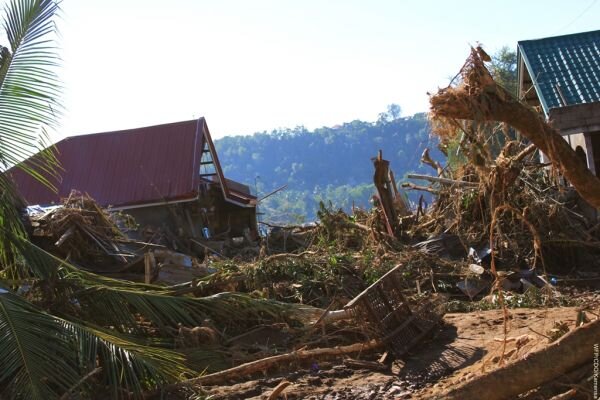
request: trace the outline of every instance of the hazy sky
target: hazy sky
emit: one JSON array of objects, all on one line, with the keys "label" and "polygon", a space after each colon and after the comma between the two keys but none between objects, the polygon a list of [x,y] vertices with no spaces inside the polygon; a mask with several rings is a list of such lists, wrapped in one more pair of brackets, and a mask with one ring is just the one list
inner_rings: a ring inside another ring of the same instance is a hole
[{"label": "hazy sky", "polygon": [[264,0],[162,0],[63,0],[59,26],[66,115],[59,137],[171,122],[205,116],[214,137],[303,125],[309,128],[333,125],[356,119],[371,121],[392,102],[400,104],[405,115],[428,110],[427,92],[446,85],[449,77],[457,72],[468,53],[469,45],[480,41],[490,53],[505,45],[515,48],[518,40],[600,29],[600,2],[589,0],[553,1],[436,1]]}]

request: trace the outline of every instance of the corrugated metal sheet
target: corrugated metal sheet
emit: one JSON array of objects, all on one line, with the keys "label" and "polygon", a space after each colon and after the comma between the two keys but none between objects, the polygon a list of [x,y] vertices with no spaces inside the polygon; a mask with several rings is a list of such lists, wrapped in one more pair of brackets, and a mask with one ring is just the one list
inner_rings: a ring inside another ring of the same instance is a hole
[{"label": "corrugated metal sheet", "polygon": [[29,204],[48,204],[57,203],[73,189],[88,193],[102,206],[121,207],[125,206],[195,198],[200,180],[199,174],[200,154],[205,138],[211,141],[205,119],[201,119],[135,129],[71,137],[56,143],[57,155],[63,169],[60,179],[52,179],[58,189],[58,193],[54,193],[15,167],[10,171],[17,184],[18,189]]},{"label": "corrugated metal sheet", "polygon": [[600,101],[600,30],[594,31],[518,42],[518,58],[524,61],[532,80],[539,99],[547,116],[551,108]]}]

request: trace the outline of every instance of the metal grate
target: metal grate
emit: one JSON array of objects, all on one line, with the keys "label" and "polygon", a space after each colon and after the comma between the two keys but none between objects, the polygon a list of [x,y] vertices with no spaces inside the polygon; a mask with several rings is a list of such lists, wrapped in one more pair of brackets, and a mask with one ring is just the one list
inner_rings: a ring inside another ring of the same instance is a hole
[{"label": "metal grate", "polygon": [[411,306],[401,291],[404,283],[401,270],[402,265],[398,265],[386,274],[346,305],[345,309],[360,323],[365,321],[369,322],[367,328],[373,336],[381,340],[399,357],[404,354],[421,339],[440,321],[444,311],[445,297],[437,295]]}]

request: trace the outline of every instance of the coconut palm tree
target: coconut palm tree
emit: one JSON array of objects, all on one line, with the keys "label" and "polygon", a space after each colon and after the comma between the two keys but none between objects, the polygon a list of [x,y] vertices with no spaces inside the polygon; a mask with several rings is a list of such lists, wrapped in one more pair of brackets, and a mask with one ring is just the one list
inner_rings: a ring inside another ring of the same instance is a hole
[{"label": "coconut palm tree", "polygon": [[[76,387],[82,378],[92,371],[103,371],[104,378],[115,394],[123,387],[138,393],[146,387],[173,379],[186,370],[181,363],[181,356],[163,349],[141,346],[137,343],[88,324],[63,318],[48,313],[17,295],[11,290],[19,286],[25,277],[29,282],[57,277],[59,262],[28,242],[19,211],[23,203],[17,193],[9,176],[4,173],[0,175],[0,262],[2,270],[0,281],[0,385],[3,389],[0,397],[43,399],[53,398]],[[53,19],[59,7],[54,0],[14,0],[7,4],[4,11],[3,27],[8,44],[0,47],[0,168],[2,172],[12,165],[16,165],[46,185],[51,185],[46,176],[55,172],[56,163],[51,150],[44,150],[47,142],[46,130],[56,127],[60,109],[60,86],[55,72],[58,61],[51,39],[56,30]],[[27,163],[20,162],[35,154],[40,154]]]},{"label": "coconut palm tree", "polygon": [[[163,384],[175,381],[192,372],[185,364],[184,356],[172,350],[174,328],[179,324],[198,325],[208,316],[216,322],[226,323],[230,320],[257,322],[264,319],[279,319],[287,315],[288,306],[235,294],[222,294],[205,298],[173,297],[167,288],[111,279],[81,270],[53,256],[30,242],[24,228],[20,211],[25,203],[19,196],[5,170],[15,165],[48,186],[52,186],[48,177],[60,171],[51,149],[47,149],[47,130],[56,128],[60,111],[60,85],[55,73],[58,61],[52,39],[55,32],[54,18],[59,8],[55,0],[12,0],[5,6],[3,24],[8,43],[0,48],[0,398],[49,399],[72,395],[90,397],[90,387],[103,388],[102,398],[139,397],[144,390],[160,388]],[[152,327],[153,337],[147,336],[149,322]],[[24,288],[31,288],[28,295],[20,295]]]}]

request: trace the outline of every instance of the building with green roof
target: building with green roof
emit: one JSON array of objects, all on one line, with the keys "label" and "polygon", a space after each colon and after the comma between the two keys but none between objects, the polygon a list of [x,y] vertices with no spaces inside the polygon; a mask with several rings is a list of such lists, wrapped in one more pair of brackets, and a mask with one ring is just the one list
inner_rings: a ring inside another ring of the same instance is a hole
[{"label": "building with green roof", "polygon": [[537,108],[571,145],[594,173],[600,176],[600,30],[518,42],[517,57],[519,97],[528,104]]}]

